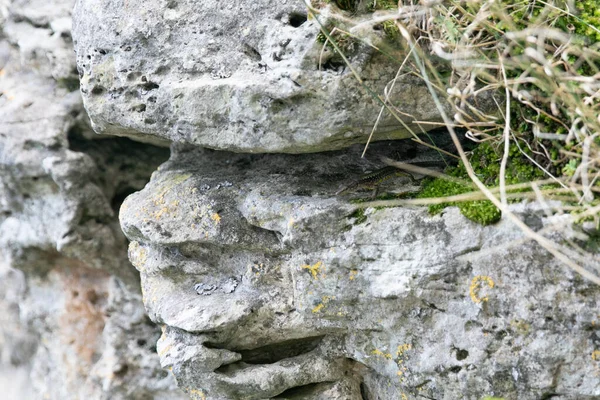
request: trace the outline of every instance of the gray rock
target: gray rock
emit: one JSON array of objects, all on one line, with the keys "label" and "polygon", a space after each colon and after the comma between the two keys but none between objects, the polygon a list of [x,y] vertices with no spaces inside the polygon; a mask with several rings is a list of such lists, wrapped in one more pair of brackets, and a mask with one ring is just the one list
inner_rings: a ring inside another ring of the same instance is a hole
[{"label": "gray rock", "polygon": [[[304,3],[296,0],[276,1],[240,1],[224,4],[218,1],[141,1],[80,0],[75,6],[73,32],[84,101],[96,132],[189,143],[211,148],[247,152],[276,152],[299,153],[339,149],[354,143],[365,143],[381,107],[374,95],[384,96],[384,89],[394,78],[406,53],[396,45],[388,43],[383,31],[369,29],[364,33],[365,43],[351,41],[344,47],[348,57],[364,81],[364,88],[335,52],[316,39],[321,26],[315,18],[309,18]],[[413,121],[441,121],[440,116],[421,79],[402,73],[390,94],[390,102],[395,105],[408,127],[419,134],[423,131]],[[375,140],[405,138],[411,136],[407,128],[386,111],[379,125]],[[318,17],[322,26],[333,26],[332,5],[315,1],[323,7]],[[373,51],[367,42],[386,49],[387,55]],[[343,22],[336,21],[337,26],[344,28]],[[399,61],[390,61],[389,54]]]},{"label": "gray rock", "polygon": [[15,1],[0,3],[0,191],[0,335],[0,385],[3,391],[0,397],[10,399],[182,399],[171,375],[160,369],[154,343],[161,333],[145,314],[139,290],[139,277],[127,259],[127,241],[119,228],[116,215],[122,199],[132,191],[141,189],[156,166],[167,158],[169,151],[119,138],[99,140],[90,128],[81,100],[70,34],[71,1]]},{"label": "gray rock", "polygon": [[[120,221],[130,242],[129,257],[141,274],[145,306],[153,320],[166,327],[157,346],[162,365],[173,371],[179,385],[193,398],[226,399],[418,399],[480,399],[488,395],[511,399],[539,399],[550,393],[566,399],[600,397],[597,362],[591,357],[599,342],[594,330],[600,299],[600,289],[571,272],[536,245],[517,243],[524,235],[508,219],[486,228],[466,220],[454,207],[433,218],[422,208],[367,209],[358,215],[352,197],[334,197],[337,188],[377,165],[360,159],[360,146],[345,152],[296,156],[284,155],[245,155],[175,147],[170,161],[161,166],[144,189],[128,197],[121,208]],[[539,228],[555,222],[535,204],[514,205],[514,211]],[[373,154],[414,153],[404,143],[374,145]],[[234,292],[216,290],[231,277],[241,277]],[[211,287],[210,295],[198,296],[198,281]],[[589,263],[600,264],[598,257]]]}]

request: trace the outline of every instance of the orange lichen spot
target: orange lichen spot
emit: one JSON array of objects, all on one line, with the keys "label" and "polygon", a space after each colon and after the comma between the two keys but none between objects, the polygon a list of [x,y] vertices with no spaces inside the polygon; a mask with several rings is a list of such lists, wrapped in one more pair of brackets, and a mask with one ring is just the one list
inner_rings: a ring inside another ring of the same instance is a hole
[{"label": "orange lichen spot", "polygon": [[350,271],[349,280],[355,280],[356,277],[358,273],[358,270],[352,270]]},{"label": "orange lichen spot", "polygon": [[313,265],[304,265],[303,264],[302,269],[307,269],[315,280],[319,279],[317,278],[320,272],[322,276],[322,271],[320,270],[323,265],[322,261],[318,261]]},{"label": "orange lichen spot", "polygon": [[217,213],[216,212],[211,215],[211,219],[217,224],[220,223],[221,219],[221,216]]},{"label": "orange lichen spot", "polygon": [[489,300],[488,296],[481,296],[480,291],[487,285],[490,289],[494,288],[495,283],[490,276],[477,275],[472,279],[471,284],[469,288],[469,293],[471,298],[474,303],[479,303],[486,302]]}]

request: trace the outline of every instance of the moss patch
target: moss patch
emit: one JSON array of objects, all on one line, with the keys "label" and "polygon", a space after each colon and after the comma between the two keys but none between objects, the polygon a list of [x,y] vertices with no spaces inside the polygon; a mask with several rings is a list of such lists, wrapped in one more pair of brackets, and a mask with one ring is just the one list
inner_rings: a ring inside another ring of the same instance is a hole
[{"label": "moss patch", "polygon": [[361,208],[357,208],[353,213],[349,215],[349,218],[355,218],[354,225],[358,225],[363,223],[367,221],[367,217],[365,214],[365,209]]},{"label": "moss patch", "polygon": [[[502,155],[501,149],[483,142],[470,153],[470,162],[475,173],[482,182],[489,186],[498,186],[500,178],[500,167]],[[501,217],[501,211],[488,200],[479,200],[454,203],[444,203],[429,206],[429,213],[438,214],[446,207],[453,205],[457,206],[465,217],[475,222],[485,225],[497,222]],[[536,180],[543,177],[543,172],[532,164],[516,145],[511,145],[505,176],[507,185]],[[445,197],[472,192],[473,186],[437,178],[424,180],[423,190],[418,194],[417,198],[432,198]],[[469,177],[462,162],[456,167],[452,167],[446,171],[449,175],[469,181]]]},{"label": "moss patch", "polygon": [[[484,225],[488,225],[497,222],[501,217],[501,211],[493,205],[489,200],[481,200],[479,201],[471,201],[455,203],[444,203],[429,206],[429,212],[433,215],[440,213],[445,208],[452,205],[456,205],[464,216],[473,221]],[[427,180],[424,184],[423,191],[416,197],[421,198],[429,198],[444,197],[471,192],[472,188],[470,186],[437,178]]]}]

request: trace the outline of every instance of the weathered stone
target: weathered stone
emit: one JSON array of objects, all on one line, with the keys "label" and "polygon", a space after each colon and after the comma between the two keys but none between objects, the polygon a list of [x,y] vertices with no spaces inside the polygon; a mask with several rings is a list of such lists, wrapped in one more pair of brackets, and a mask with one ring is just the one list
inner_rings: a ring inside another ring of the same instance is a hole
[{"label": "weathered stone", "polygon": [[78,90],[78,80],[70,35],[70,1],[14,1],[0,4],[1,24],[0,35],[0,315],[0,385],[3,391],[0,397],[10,399],[176,399],[182,397],[170,375],[161,369],[154,349],[160,331],[146,316],[139,291],[139,277],[127,259],[127,242],[118,225],[116,211],[126,194],[142,188],[157,165],[168,157],[168,150],[117,138],[99,140],[90,128]]},{"label": "weathered stone", "polygon": [[[241,400],[246,399],[344,400],[403,399],[478,399],[491,395],[508,399],[591,399],[600,397],[600,333],[597,328],[600,291],[531,243],[507,219],[486,228],[468,221],[452,208],[435,217],[422,208],[358,209],[368,192],[335,196],[339,189],[382,163],[360,158],[361,146],[328,153],[293,155],[240,154],[198,148],[193,145],[247,152],[304,152],[343,148],[365,139],[380,107],[326,47],[322,71],[318,70],[317,20],[308,20],[302,2],[259,2],[123,1],[80,0],[76,8],[75,35],[85,103],[96,131],[164,143],[174,140],[172,158],[158,169],[145,187],[148,175],[167,157],[167,150],[118,138],[98,140],[91,129],[78,92],[69,28],[71,1],[0,1],[0,347],[0,386],[12,384],[3,394],[16,398],[83,399],[183,399],[175,383],[193,399]],[[364,46],[348,43],[348,56],[369,87],[380,94],[398,67]],[[417,79],[402,77],[396,84],[391,101],[421,121],[439,119],[423,85]],[[410,142],[373,143],[370,153],[410,161],[438,159]],[[536,204],[518,204],[512,208],[535,228],[548,227],[562,217],[547,217]],[[403,137],[407,132],[386,114],[377,139]],[[384,191],[406,193],[419,189],[403,177],[388,181]],[[331,24],[333,2],[321,6],[321,22]],[[120,207],[120,225],[129,239],[129,258],[141,275],[141,280],[126,258],[127,241],[115,220]],[[374,44],[386,44],[381,32],[365,33]],[[588,260],[590,268],[600,264],[596,255]],[[442,144],[448,137],[433,135]]]},{"label": "weathered stone", "polygon": [[[370,29],[363,33],[366,43],[351,42],[344,47],[347,56],[363,81],[359,82],[333,50],[316,39],[322,25],[330,28],[341,23],[332,17],[332,6],[323,4],[318,19],[309,18],[304,3],[296,0],[274,1],[269,0],[228,2],[183,0],[179,1],[141,1],[79,0],[74,10],[74,36],[84,101],[95,130],[101,133],[159,139],[195,144],[211,148],[248,152],[279,152],[298,153],[340,149],[354,143],[365,142],[377,118],[381,105],[374,95],[384,96],[384,89],[395,77],[406,54],[388,43],[383,31]],[[406,126],[387,112],[383,114],[375,140],[405,138],[410,136],[407,126],[417,133],[423,132],[413,121],[440,121],[440,116],[423,82],[415,76],[401,74],[388,94]],[[375,52],[368,42],[386,49],[385,54]]]},{"label": "weathered stone", "polygon": [[[248,155],[176,147],[169,162],[163,165],[144,189],[128,197],[120,210],[121,225],[131,241],[130,258],[141,274],[145,305],[152,320],[166,326],[158,345],[162,365],[172,370],[180,386],[193,398],[224,399],[398,399],[403,398],[480,399],[488,395],[511,399],[538,399],[552,393],[561,398],[594,398],[600,395],[597,360],[593,356],[599,340],[596,329],[600,289],[577,276],[536,245],[519,243],[523,233],[506,219],[494,226],[482,227],[465,219],[456,209],[448,209],[443,215],[429,216],[425,208],[366,209],[362,215],[347,198],[333,195],[340,187],[376,164],[359,159],[361,147],[345,152],[296,156],[284,155]],[[540,227],[556,222],[534,204],[514,205],[515,212]],[[407,160],[418,150],[406,144],[385,144],[375,144],[372,154],[395,155]],[[232,291],[222,290],[233,278],[237,284]]]}]

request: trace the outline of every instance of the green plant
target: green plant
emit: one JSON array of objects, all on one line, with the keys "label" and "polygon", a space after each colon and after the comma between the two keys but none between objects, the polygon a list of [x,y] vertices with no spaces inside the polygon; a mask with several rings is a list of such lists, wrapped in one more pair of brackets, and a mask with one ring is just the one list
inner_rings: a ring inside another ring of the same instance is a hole
[{"label": "green plant", "polygon": [[[357,22],[364,26],[365,13],[385,10],[386,19],[374,18],[373,25],[383,27],[389,40],[400,42],[398,48],[406,48],[406,59],[397,61],[426,83],[456,145],[460,163],[457,167],[446,171],[447,175],[428,181],[418,198],[371,202],[372,207],[408,204],[425,204],[435,213],[450,204],[457,205],[466,216],[481,223],[491,223],[499,219],[500,212],[520,227],[524,233],[588,279],[600,284],[597,273],[582,267],[588,259],[574,243],[556,244],[524,224],[507,206],[511,202],[526,199],[540,200],[546,207],[546,211],[567,214],[566,225],[592,219],[600,226],[600,117],[600,11],[597,1],[556,0],[552,1],[506,0],[463,1],[447,0],[416,5],[412,2],[370,1],[362,15],[355,15]],[[478,145],[470,152],[465,152],[458,140],[458,126]],[[394,115],[394,108],[375,95],[381,106]],[[344,16],[345,29],[352,33],[352,22]],[[353,13],[360,14],[362,10],[358,5]]]}]

